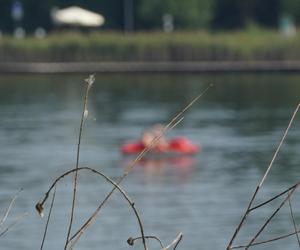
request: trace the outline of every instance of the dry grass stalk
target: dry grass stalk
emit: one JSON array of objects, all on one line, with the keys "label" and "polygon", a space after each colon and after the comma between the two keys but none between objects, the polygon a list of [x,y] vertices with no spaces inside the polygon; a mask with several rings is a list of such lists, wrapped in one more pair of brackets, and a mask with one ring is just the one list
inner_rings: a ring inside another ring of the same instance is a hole
[{"label": "dry grass stalk", "polygon": [[[299,102],[291,117],[289,121],[288,125],[272,158],[260,182],[256,188],[254,193],[251,198],[246,210],[231,239],[226,249],[228,250],[233,249],[232,245],[235,239],[247,217],[247,216],[250,212],[254,210],[254,208],[252,208],[252,205],[257,195],[265,180],[269,173],[278,154],[289,131],[299,109],[300,105],[300,103]],[[288,191],[290,191],[287,199],[285,199],[275,211],[268,219],[258,232],[253,238],[247,246],[246,244],[246,249],[253,245],[253,244],[256,239],[264,229],[266,226],[281,208],[289,198],[295,190],[297,188],[298,184],[292,189]],[[262,206],[270,202],[270,201],[276,199],[274,198],[273,198],[268,201],[263,203],[263,205],[256,206],[255,209]],[[282,193],[276,197],[277,198],[282,195]]]},{"label": "dry grass stalk", "polygon": [[[18,197],[19,193],[24,189],[20,189],[14,196],[11,200],[8,207],[7,208],[5,212],[3,217],[0,222],[0,228],[2,227],[8,217],[9,214],[15,202]],[[22,220],[28,215],[28,213],[24,213],[16,218],[13,222],[0,232],[0,237],[1,237],[7,233],[8,231]]]},{"label": "dry grass stalk", "polygon": [[[75,172],[78,172],[83,170],[87,170],[102,177],[108,182],[114,186],[123,196],[133,210],[136,217],[138,221],[138,223],[142,237],[143,239],[144,235],[144,231],[142,221],[134,202],[132,200],[128,195],[120,186],[107,176],[101,172],[92,168],[86,167],[77,167],[79,168],[72,169],[62,174],[62,175],[55,179],[55,180],[45,194],[44,198],[38,204],[43,207],[49,196],[49,195],[53,188],[55,188],[59,181],[63,179],[65,177]],[[69,244],[71,242],[71,248],[77,243],[76,239],[72,242],[70,240]],[[53,197],[51,204],[52,206],[53,204],[54,198]],[[145,241],[145,248],[147,248],[146,243]]]},{"label": "dry grass stalk", "polygon": [[[145,239],[153,239],[157,241],[163,250],[164,246],[161,240],[156,236],[144,236]],[[127,241],[128,245],[133,246],[136,240],[142,239],[142,237],[138,237],[134,238],[130,237]]]},{"label": "dry grass stalk", "polygon": [[[163,129],[161,133],[153,139],[149,146],[145,148],[125,170],[124,173],[119,179],[119,180],[115,183],[119,185],[127,176],[136,164],[138,162],[142,159],[145,155],[166,132],[171,128],[172,128],[182,120],[182,115],[201,97],[214,85],[209,85],[205,90],[196,97],[189,103],[179,112],[175,116]],[[73,236],[70,237],[70,241],[76,239],[77,242],[83,233],[91,224],[96,217],[103,206],[114,192],[116,188],[114,187],[108,194],[100,204],[94,212],[76,232]]]},{"label": "dry grass stalk", "polygon": [[[89,90],[91,89],[91,87],[95,80],[95,75],[91,75],[85,80],[86,84],[86,89],[84,97],[82,114],[81,116],[80,127],[79,132],[77,149],[76,160],[76,168],[80,167],[79,166],[80,149],[82,134],[84,123],[88,115],[88,111],[87,106]],[[78,173],[77,171],[75,172],[74,181],[73,196],[72,201],[72,205],[71,210],[70,219],[67,236],[65,245],[64,249],[67,249],[67,245],[68,245],[72,227],[72,225],[74,217],[75,204],[76,200],[77,182],[78,177]]]},{"label": "dry grass stalk", "polygon": [[[300,233],[300,231],[296,231],[298,232],[293,232],[288,234],[282,235],[279,236],[274,238],[262,241],[258,241],[251,244],[253,245],[250,246],[255,246],[265,244],[276,241],[287,238],[293,236],[297,233]],[[248,246],[246,245],[240,245],[238,246],[234,246],[230,249],[238,249],[245,248]]]},{"label": "dry grass stalk", "polygon": [[[205,93],[213,86],[210,85],[199,95],[190,102],[164,127],[160,135],[155,137],[150,145],[143,150],[129,166],[128,165],[123,174],[117,182],[112,181],[111,179],[102,173],[94,169],[87,167],[79,167],[80,148],[83,126],[88,114],[87,105],[89,91],[95,79],[93,74],[86,81],[87,84],[83,104],[83,108],[80,125],[78,140],[76,160],[76,165],[75,169],[69,170],[56,179],[50,187],[41,201],[36,204],[36,209],[42,217],[44,209],[44,204],[48,198],[51,191],[56,185],[59,180],[75,171],[74,180],[74,184],[72,202],[72,206],[70,215],[70,219],[67,236],[64,249],[68,248],[70,243],[71,250],[84,232],[96,217],[100,210],[116,189],[118,189],[130,205],[133,210],[138,221],[141,233],[141,238],[143,242],[144,250],[147,250],[146,239],[144,235],[144,231],[141,219],[133,201],[128,196],[124,190],[118,185],[123,181],[139,160],[143,158],[143,157],[168,130],[171,129],[184,119],[182,115]],[[85,169],[102,176],[108,182],[113,185],[113,189],[108,194],[95,211],[73,236],[70,236],[72,229],[76,199],[78,172]],[[53,195],[49,214],[42,243],[43,247],[45,237],[46,237],[48,225],[55,197],[55,195]],[[182,238],[182,234],[181,234],[168,246],[170,247],[175,244],[174,250]]]},{"label": "dry grass stalk", "polygon": [[50,219],[52,211],[52,210],[54,203],[56,191],[56,185],[55,187],[52,198],[50,208],[48,215],[46,224],[43,237],[40,249],[42,250],[43,248],[46,237],[47,232]]},{"label": "dry grass stalk", "polygon": [[294,192],[298,186],[296,187],[288,193],[288,195],[282,202],[278,207],[271,215],[262,226],[251,240],[245,249],[248,249],[254,242],[257,238],[263,231],[265,228],[275,216],[285,204],[290,198],[291,196]]},{"label": "dry grass stalk", "polygon": [[28,213],[24,213],[19,216],[8,226],[0,233],[0,237],[1,237],[5,234],[13,227],[21,221],[27,216],[28,216]]},{"label": "dry grass stalk", "polygon": [[255,206],[250,209],[249,208],[249,212],[250,212],[263,206],[275,200],[283,195],[287,193],[293,189],[298,185],[300,184],[300,182],[299,182],[294,185],[290,187],[282,192],[267,200]]},{"label": "dry grass stalk", "polygon": [[164,250],[170,249],[174,244],[174,246],[173,250],[175,250],[177,247],[179,243],[182,239],[183,235],[182,233],[179,233],[175,239],[167,246],[166,246]]},{"label": "dry grass stalk", "polygon": [[294,228],[297,241],[299,247],[300,249],[300,241],[299,236],[297,231],[298,231],[296,223],[294,216],[292,205],[291,198],[288,199],[290,213],[292,222],[293,222],[293,226]]},{"label": "dry grass stalk", "polygon": [[[300,184],[300,181],[288,188],[284,191],[268,200],[264,202],[263,202],[256,206],[251,208],[250,211],[252,211],[261,207],[269,203],[287,193],[288,193],[288,195],[286,199],[284,200],[284,204],[280,204],[279,207],[280,207],[279,210],[285,204],[287,200],[290,200],[291,196],[296,189]],[[252,242],[251,245],[247,244],[249,245],[244,245],[236,246],[231,247],[231,249],[247,248],[245,247],[249,246],[254,246],[264,244],[275,241],[283,239],[294,235],[299,233],[298,229],[297,231],[296,229],[295,232],[291,233],[276,237],[272,239],[263,241],[256,242]],[[276,213],[280,210],[276,211],[278,210],[275,211]],[[273,215],[272,218],[274,217]]]},{"label": "dry grass stalk", "polygon": [[3,217],[0,222],[0,228],[6,220],[13,206],[15,201],[17,198],[19,194],[22,190],[23,189],[20,189],[11,200],[8,207],[7,206],[6,212],[5,212]]},{"label": "dry grass stalk", "polygon": [[[156,236],[145,236],[145,239],[153,239],[157,241],[162,249],[160,250],[167,250],[174,246],[173,250],[175,250],[177,247],[179,243],[182,239],[183,236],[182,233],[179,233],[176,237],[169,245],[165,247],[160,239]],[[136,240],[138,240],[142,238],[142,237],[131,238],[131,236],[127,241],[127,243],[131,246],[133,246]]]}]

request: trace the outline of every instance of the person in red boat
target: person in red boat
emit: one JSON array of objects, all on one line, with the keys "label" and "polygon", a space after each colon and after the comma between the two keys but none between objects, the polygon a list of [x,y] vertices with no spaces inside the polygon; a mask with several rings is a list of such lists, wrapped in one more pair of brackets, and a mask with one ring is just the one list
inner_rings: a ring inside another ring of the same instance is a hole
[{"label": "person in red boat", "polygon": [[145,148],[151,148],[151,150],[158,152],[163,152],[168,151],[169,147],[169,143],[165,136],[164,135],[164,129],[162,125],[158,124],[149,129],[145,130],[142,135],[141,138],[141,142]]},{"label": "person in red boat", "polygon": [[120,147],[120,151],[124,154],[135,154],[140,153],[147,148],[149,148],[149,151],[153,153],[174,154],[194,154],[200,151],[200,147],[194,144],[185,137],[178,137],[170,139],[167,139],[164,134],[164,127],[158,124],[144,131],[141,136],[139,140],[126,143]]}]

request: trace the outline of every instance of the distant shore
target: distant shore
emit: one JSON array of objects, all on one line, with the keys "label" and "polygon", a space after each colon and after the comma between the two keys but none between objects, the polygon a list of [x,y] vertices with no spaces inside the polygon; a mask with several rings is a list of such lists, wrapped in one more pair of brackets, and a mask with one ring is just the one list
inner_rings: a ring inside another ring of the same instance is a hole
[{"label": "distant shore", "polygon": [[126,34],[114,32],[96,32],[86,33],[72,32],[52,33],[41,39],[30,36],[23,39],[16,39],[5,35],[0,38],[0,72],[5,73],[56,73],[91,72],[194,72],[259,72],[268,71],[272,72],[293,71],[300,71],[300,34],[288,37],[276,31],[258,29],[245,31],[221,33],[213,33],[206,31],[179,31],[171,33],[149,32]]},{"label": "distant shore", "polygon": [[27,62],[19,63],[0,63],[0,73],[14,74],[19,73],[37,73],[41,74],[46,73],[46,74],[53,73],[216,73],[247,72],[300,72],[300,61],[222,61],[217,62],[100,62],[77,62],[73,63],[69,62],[47,62],[31,63]]}]

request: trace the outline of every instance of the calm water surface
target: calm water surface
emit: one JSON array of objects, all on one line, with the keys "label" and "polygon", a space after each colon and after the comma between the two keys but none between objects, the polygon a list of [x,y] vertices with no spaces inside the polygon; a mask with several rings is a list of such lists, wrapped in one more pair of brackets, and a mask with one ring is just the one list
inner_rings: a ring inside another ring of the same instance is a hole
[{"label": "calm water surface", "polygon": [[[144,128],[157,123],[166,123],[189,101],[211,83],[215,86],[189,110],[184,119],[168,136],[184,135],[202,146],[202,152],[195,156],[172,159],[146,160],[140,163],[122,184],[134,201],[141,214],[146,234],[159,236],[167,244],[181,231],[184,237],[178,249],[224,249],[234,230],[252,194],[272,156],[300,96],[300,75],[237,75],[98,75],[89,98],[89,117],[84,127],[80,164],[99,169],[114,179],[120,176],[130,160],[121,156],[118,149],[123,142],[138,138]],[[55,177],[74,167],[81,110],[84,75],[2,76],[0,80],[0,211],[2,216],[11,198],[20,188],[24,189],[17,200],[3,228],[11,223],[20,214],[28,211],[28,216],[4,236],[0,238],[0,249],[39,249],[46,220],[39,218],[33,207],[43,195]],[[95,223],[88,229],[77,245],[77,249],[142,249],[141,242],[130,248],[126,242],[128,237],[139,236],[137,223],[130,208],[116,191],[103,209]],[[267,180],[256,202],[270,197],[299,180],[300,144],[299,117],[295,122]],[[71,205],[72,179],[68,176],[57,186],[57,193],[45,249],[63,249]],[[79,195],[76,209],[74,231],[91,214],[111,187],[100,179],[86,172],[81,172],[79,178]],[[279,202],[278,201],[252,214],[237,239],[237,244],[247,243]],[[284,207],[261,236],[261,240],[293,231],[288,207]],[[295,236],[286,240],[255,248],[260,249],[298,249]],[[300,196],[296,193],[293,199],[296,220],[300,222]],[[159,249],[157,242],[149,242],[150,249]],[[46,212],[50,209],[47,202]]]}]

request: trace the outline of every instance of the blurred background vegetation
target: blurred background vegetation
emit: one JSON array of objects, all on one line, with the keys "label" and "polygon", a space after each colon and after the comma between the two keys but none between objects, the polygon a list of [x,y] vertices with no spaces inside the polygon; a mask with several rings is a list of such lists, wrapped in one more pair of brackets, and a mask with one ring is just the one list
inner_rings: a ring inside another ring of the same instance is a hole
[{"label": "blurred background vegetation", "polygon": [[[32,61],[139,61],[204,61],[227,60],[300,60],[300,36],[295,30],[300,21],[300,0],[200,0],[112,0],[108,1],[100,0],[96,1],[78,0],[0,0],[0,30],[2,35],[0,41],[0,62],[17,61],[21,62]],[[104,16],[105,22],[103,26],[95,28],[65,27],[57,26],[52,22],[51,14],[53,10],[67,7],[76,5],[100,14]],[[22,5],[22,17],[17,22],[13,17],[13,9],[16,4]],[[12,35],[20,25],[26,34],[25,39],[15,39]],[[41,38],[36,35],[39,29],[43,31]]]},{"label": "blurred background vegetation", "polygon": [[156,32],[147,33],[143,32],[139,32],[129,35],[123,35],[123,33],[113,32],[92,32],[83,36],[82,34],[77,32],[55,33],[48,35],[46,39],[37,39],[34,37],[28,37],[24,39],[16,39],[10,36],[5,36],[0,39],[0,62],[41,62],[45,61],[52,62],[56,62],[115,61],[223,61],[234,61],[238,60],[242,61],[261,60],[300,60],[300,34],[287,38],[278,33],[266,30],[254,30],[245,32],[216,33],[212,34],[204,31],[194,32],[183,31],[170,33]]},{"label": "blurred background vegetation", "polygon": [[[26,0],[20,1],[24,9],[24,17],[22,20],[22,25],[27,32],[31,32],[39,26],[51,31],[54,27],[51,18],[51,11],[54,7],[61,8],[76,5],[102,14],[106,20],[105,25],[100,29],[117,30],[123,30],[125,23],[124,15],[127,8],[132,8],[132,17],[134,25],[134,30],[147,30],[160,29],[162,25],[162,18],[164,14],[170,14],[174,19],[174,25],[176,29],[205,29],[222,30],[241,29],[253,24],[268,28],[276,28],[280,22],[280,18],[287,15],[298,25],[300,21],[300,1],[298,0],[227,0],[191,0],[187,1],[177,0],[112,0],[108,1],[66,0]],[[4,32],[8,32],[12,31],[14,27],[14,23],[11,17],[12,5],[17,1],[9,0],[0,0],[0,29]]]}]

